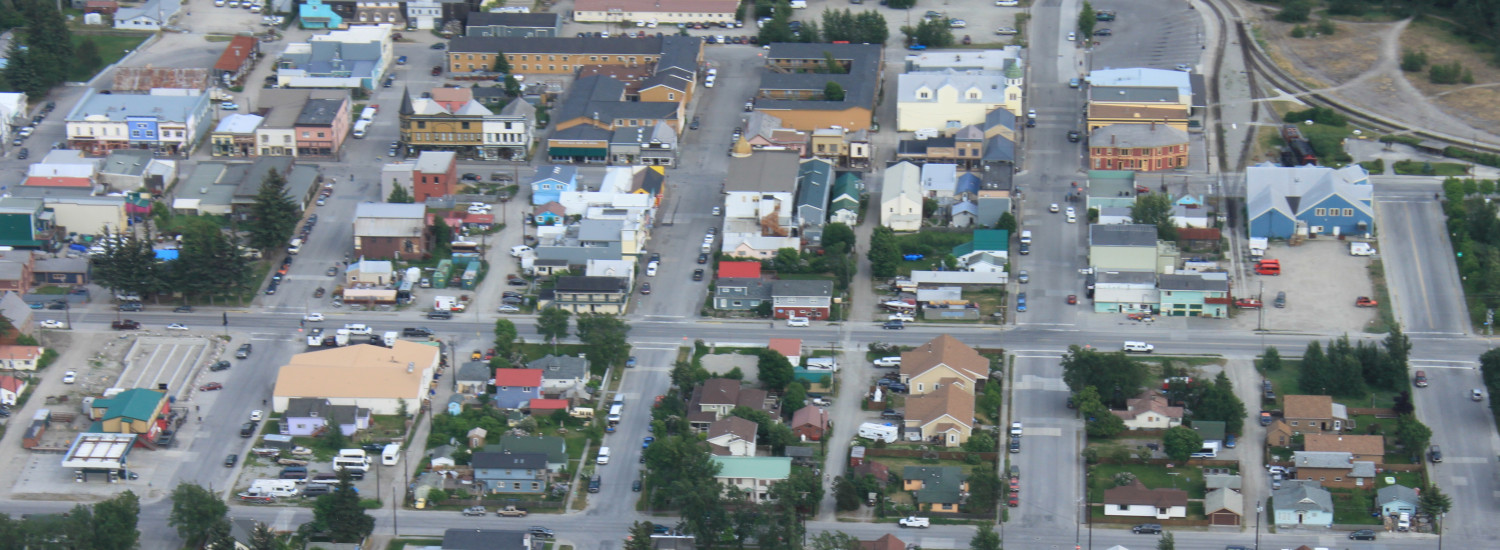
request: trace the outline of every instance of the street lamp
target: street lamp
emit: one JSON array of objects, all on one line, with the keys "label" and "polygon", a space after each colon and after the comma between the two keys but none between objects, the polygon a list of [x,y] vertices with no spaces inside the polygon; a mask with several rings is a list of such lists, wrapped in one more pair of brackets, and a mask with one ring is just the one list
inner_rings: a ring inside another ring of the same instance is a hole
[{"label": "street lamp", "polygon": [[1258,550],[1260,530],[1261,515],[1264,509],[1264,504],[1258,504],[1256,510],[1257,516],[1256,516],[1255,539],[1255,549]]}]

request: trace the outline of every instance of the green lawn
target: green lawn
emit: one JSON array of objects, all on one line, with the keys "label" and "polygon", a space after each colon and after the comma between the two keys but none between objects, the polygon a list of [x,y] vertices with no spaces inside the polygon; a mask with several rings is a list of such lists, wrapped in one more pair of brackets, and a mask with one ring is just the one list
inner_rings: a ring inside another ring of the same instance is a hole
[{"label": "green lawn", "polygon": [[1089,482],[1089,501],[1093,503],[1102,503],[1104,490],[1115,487],[1114,474],[1127,471],[1134,474],[1146,487],[1151,489],[1176,487],[1187,491],[1189,499],[1202,499],[1206,490],[1201,469],[1196,467],[1183,467],[1168,469],[1163,466],[1144,464],[1099,464],[1091,468]]},{"label": "green lawn", "polygon": [[67,287],[59,286],[44,286],[32,290],[32,294],[47,295],[65,295],[71,290]]},{"label": "green lawn", "polygon": [[[1300,359],[1288,359],[1286,354],[1294,352],[1300,355],[1301,350],[1283,350],[1282,368],[1276,372],[1265,372],[1257,362],[1257,367],[1265,378],[1272,381],[1277,397],[1277,402],[1273,406],[1268,404],[1262,409],[1280,409],[1284,395],[1296,395],[1309,393],[1301,390],[1298,384],[1299,371],[1301,364]],[[1367,387],[1365,392],[1359,395],[1333,396],[1336,402],[1352,407],[1371,407],[1388,408],[1393,406],[1397,392],[1386,390],[1371,390]]]},{"label": "green lawn", "polygon": [[[103,64],[100,69],[116,62],[123,57],[127,52],[135,49],[151,35],[149,33],[120,35],[90,34],[74,32],[71,37],[72,46],[76,52],[86,37],[91,38],[98,49]],[[93,77],[95,73],[82,67],[73,67],[66,78],[70,81],[86,81]]]},{"label": "green lawn", "polygon": [[1353,524],[1374,525],[1380,524],[1379,518],[1371,516],[1370,511],[1374,501],[1374,489],[1346,488],[1329,488],[1334,506],[1334,523],[1345,525]]},{"label": "green lawn", "polygon": [[1409,160],[1397,161],[1393,164],[1393,169],[1396,174],[1403,175],[1454,176],[1463,176],[1469,174],[1469,166],[1461,163],[1447,162],[1430,162]]}]

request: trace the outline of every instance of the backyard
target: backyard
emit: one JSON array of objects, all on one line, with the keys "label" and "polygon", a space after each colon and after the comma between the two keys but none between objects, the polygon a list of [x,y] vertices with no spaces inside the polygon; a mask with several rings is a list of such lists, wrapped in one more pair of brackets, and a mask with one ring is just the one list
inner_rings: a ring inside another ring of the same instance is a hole
[{"label": "backyard", "polygon": [[[1115,475],[1124,472],[1129,472],[1149,489],[1168,488],[1178,488],[1187,491],[1189,500],[1203,499],[1206,489],[1201,469],[1197,467],[1168,468],[1162,465],[1142,464],[1099,464],[1091,467],[1089,475],[1089,502],[1102,505],[1104,491],[1116,486]],[[1199,515],[1202,516],[1200,503]]]},{"label": "backyard", "polygon": [[1370,525],[1377,525],[1381,523],[1380,518],[1371,514],[1371,509],[1375,497],[1373,489],[1363,488],[1327,488],[1332,496],[1334,511],[1334,523],[1342,525],[1353,525],[1357,524]]},{"label": "backyard", "polygon": [[[1282,396],[1309,394],[1299,388],[1298,382],[1301,364],[1300,359],[1289,359],[1283,354],[1281,370],[1268,372],[1261,368],[1260,360],[1256,361],[1257,368],[1266,379],[1271,381],[1278,398],[1274,406],[1267,405],[1266,409],[1281,409]],[[1393,406],[1397,392],[1382,389],[1374,390],[1366,387],[1363,393],[1358,395],[1333,395],[1335,402],[1351,407],[1389,408]]]},{"label": "backyard", "polygon": [[98,50],[103,64],[99,67],[93,67],[75,66],[71,67],[67,77],[68,81],[88,81],[93,77],[96,71],[116,62],[135,49],[151,35],[146,33],[112,34],[93,34],[74,32],[71,36],[72,45],[75,51],[79,49],[85,38],[91,38]]}]

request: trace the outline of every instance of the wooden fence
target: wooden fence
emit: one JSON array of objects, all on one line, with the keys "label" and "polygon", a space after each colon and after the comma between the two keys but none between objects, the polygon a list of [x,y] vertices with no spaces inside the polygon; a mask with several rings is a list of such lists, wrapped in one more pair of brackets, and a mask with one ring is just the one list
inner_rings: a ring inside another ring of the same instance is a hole
[{"label": "wooden fence", "polygon": [[975,453],[956,451],[929,451],[910,449],[899,449],[866,447],[865,454],[866,458],[883,456],[905,458],[930,458],[950,460],[964,460],[967,456],[977,455],[984,461],[996,461],[1001,454],[997,452],[987,452]]},{"label": "wooden fence", "polygon": [[565,503],[559,501],[520,501],[508,499],[484,499],[480,500],[468,499],[448,499],[434,502],[440,506],[457,506],[461,507],[476,506],[484,506],[498,509],[507,506],[514,506],[519,509],[525,510],[542,509],[562,509]]}]

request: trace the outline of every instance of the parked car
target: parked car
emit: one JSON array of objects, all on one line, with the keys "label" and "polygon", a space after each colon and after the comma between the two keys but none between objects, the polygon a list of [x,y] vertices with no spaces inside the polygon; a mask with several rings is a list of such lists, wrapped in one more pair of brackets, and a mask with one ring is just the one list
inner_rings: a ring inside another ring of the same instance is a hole
[{"label": "parked car", "polygon": [[229,361],[221,360],[216,362],[210,367],[210,371],[217,372],[230,369],[232,365]]},{"label": "parked car", "polygon": [[1140,524],[1132,527],[1132,532],[1136,534],[1160,534],[1162,530],[1161,524]]},{"label": "parked car", "polygon": [[236,352],[236,358],[243,359],[248,358],[252,351],[252,343],[246,343],[239,346]]},{"label": "parked car", "polygon": [[1369,540],[1371,541],[1376,540],[1376,534],[1374,530],[1368,529],[1362,529],[1351,532],[1348,537],[1351,540]]},{"label": "parked car", "polygon": [[65,371],[62,381],[65,384],[72,384],[76,382],[77,375],[75,371]]}]

